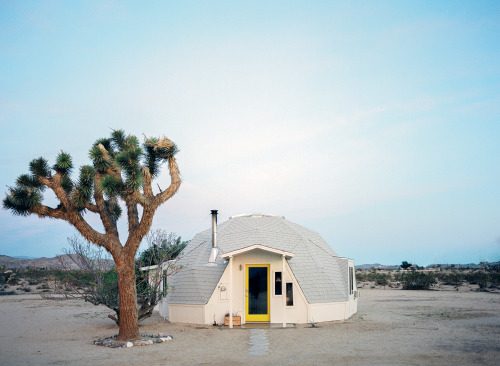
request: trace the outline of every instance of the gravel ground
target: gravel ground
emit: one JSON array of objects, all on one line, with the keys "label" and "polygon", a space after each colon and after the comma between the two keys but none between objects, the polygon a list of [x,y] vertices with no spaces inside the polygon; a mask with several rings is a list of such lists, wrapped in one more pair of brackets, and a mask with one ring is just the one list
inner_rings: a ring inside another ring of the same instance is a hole
[{"label": "gravel ground", "polygon": [[500,357],[500,295],[496,293],[445,291],[408,291],[389,289],[362,289],[358,313],[346,322],[319,323],[314,329],[309,325],[298,325],[294,328],[272,329],[252,333],[251,329],[220,329],[216,327],[164,323],[158,315],[146,320],[141,327],[141,333],[162,333],[174,336],[172,341],[148,346],[117,349],[95,346],[91,341],[116,334],[118,329],[107,317],[109,310],[76,300],[53,301],[43,299],[37,295],[0,296],[0,365],[109,365],[142,363],[149,365],[379,365],[497,365]]}]

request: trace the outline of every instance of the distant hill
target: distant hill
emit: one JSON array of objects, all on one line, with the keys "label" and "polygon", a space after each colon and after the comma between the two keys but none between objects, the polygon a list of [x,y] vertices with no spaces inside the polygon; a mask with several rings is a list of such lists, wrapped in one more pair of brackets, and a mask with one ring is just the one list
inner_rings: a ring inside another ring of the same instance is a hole
[{"label": "distant hill", "polygon": [[369,269],[373,267],[377,269],[398,269],[399,267],[399,265],[384,265],[377,263],[373,263],[375,264],[369,264],[355,265],[356,269]]},{"label": "distant hill", "polygon": [[[11,257],[10,256],[0,255],[0,267],[4,266],[8,269],[29,268],[61,269],[64,268],[77,269],[79,268],[69,255],[62,255],[51,258],[47,258],[45,257],[32,259]],[[110,266],[114,263],[110,260],[107,260]],[[61,264],[64,263],[65,265]]]},{"label": "distant hill", "polygon": [[[469,269],[491,268],[496,267],[496,268],[500,267],[500,262],[483,262],[485,263],[476,264],[472,263],[466,264],[431,264],[425,268],[436,268],[440,267],[444,269],[456,268]],[[368,264],[356,265],[356,269],[365,270],[371,269],[372,267],[376,269],[389,270],[396,270],[401,267],[398,265],[385,265],[377,263],[372,264]]]}]

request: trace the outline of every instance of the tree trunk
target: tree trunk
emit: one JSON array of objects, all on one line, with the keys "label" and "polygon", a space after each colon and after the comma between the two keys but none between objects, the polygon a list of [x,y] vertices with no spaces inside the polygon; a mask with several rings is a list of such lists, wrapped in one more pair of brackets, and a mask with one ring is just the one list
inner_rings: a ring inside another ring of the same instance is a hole
[{"label": "tree trunk", "polygon": [[120,311],[119,320],[119,333],[117,337],[118,340],[127,341],[140,339],[140,335],[138,325],[137,294],[136,286],[134,257],[133,259],[124,258],[124,261],[115,261],[118,278],[119,296],[119,307]]}]

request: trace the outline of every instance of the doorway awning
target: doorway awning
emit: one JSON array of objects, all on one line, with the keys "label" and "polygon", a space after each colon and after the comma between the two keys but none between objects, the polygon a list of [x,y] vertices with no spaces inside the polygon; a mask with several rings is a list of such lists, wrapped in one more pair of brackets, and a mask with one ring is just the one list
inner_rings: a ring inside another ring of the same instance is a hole
[{"label": "doorway awning", "polygon": [[247,247],[243,248],[222,254],[220,258],[226,259],[230,258],[230,257],[238,255],[254,250],[260,250],[272,253],[283,256],[288,260],[294,257],[293,253],[273,248],[258,244],[257,244]]}]

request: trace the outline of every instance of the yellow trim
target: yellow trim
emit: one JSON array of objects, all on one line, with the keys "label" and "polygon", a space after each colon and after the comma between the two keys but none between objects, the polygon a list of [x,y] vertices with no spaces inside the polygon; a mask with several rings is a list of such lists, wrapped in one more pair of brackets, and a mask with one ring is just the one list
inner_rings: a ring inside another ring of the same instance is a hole
[{"label": "yellow trim", "polygon": [[[270,322],[270,264],[247,264],[246,267],[245,292],[245,322]],[[267,268],[267,298],[268,302],[267,307],[267,314],[248,314],[249,304],[248,302],[249,298],[249,267],[263,267]]]}]

